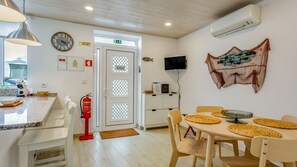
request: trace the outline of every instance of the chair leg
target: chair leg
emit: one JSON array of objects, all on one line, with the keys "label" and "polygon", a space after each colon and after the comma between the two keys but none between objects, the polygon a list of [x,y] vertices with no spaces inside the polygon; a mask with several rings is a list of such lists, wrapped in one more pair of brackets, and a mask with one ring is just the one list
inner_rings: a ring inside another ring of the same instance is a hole
[{"label": "chair leg", "polygon": [[72,155],[73,149],[73,139],[71,139],[67,141],[66,147],[67,148],[63,151],[66,152],[65,157],[67,164],[68,167],[72,167],[72,163],[73,159]]},{"label": "chair leg", "polygon": [[178,155],[176,153],[172,153],[170,162],[169,167],[176,167],[176,164],[178,159]]},{"label": "chair leg", "polygon": [[19,146],[19,160],[18,164],[19,162],[19,167],[28,167],[28,146],[26,145],[22,146]]},{"label": "chair leg", "polygon": [[221,142],[218,142],[219,151],[219,155],[220,159],[222,156],[222,152],[221,145],[222,147]]},{"label": "chair leg", "polygon": [[196,133],[195,140],[201,140],[201,131],[197,130]]},{"label": "chair leg", "polygon": [[188,134],[191,129],[191,131],[195,137],[196,135],[196,133],[194,129],[193,129],[190,125],[186,131],[185,135],[184,136],[185,139]]},{"label": "chair leg", "polygon": [[191,126],[189,126],[184,136],[185,139],[190,130]]},{"label": "chair leg", "polygon": [[238,141],[234,141],[233,143],[232,141],[233,146],[234,156],[239,156],[239,150],[238,145]]},{"label": "chair leg", "polygon": [[64,155],[66,163],[66,167],[71,167],[69,165],[69,161],[68,156],[69,158],[69,151],[68,153],[69,150],[67,146],[67,143],[64,147]]},{"label": "chair leg", "polygon": [[28,155],[28,160],[29,158],[28,162],[29,160],[28,164],[29,162],[28,166],[30,167],[33,167],[34,166],[35,156],[34,158],[35,151],[30,151]]},{"label": "chair leg", "polygon": [[192,127],[190,125],[190,128],[194,136],[196,136],[196,133]]},{"label": "chair leg", "polygon": [[193,156],[193,162],[192,167],[195,167],[196,166],[197,156]]}]

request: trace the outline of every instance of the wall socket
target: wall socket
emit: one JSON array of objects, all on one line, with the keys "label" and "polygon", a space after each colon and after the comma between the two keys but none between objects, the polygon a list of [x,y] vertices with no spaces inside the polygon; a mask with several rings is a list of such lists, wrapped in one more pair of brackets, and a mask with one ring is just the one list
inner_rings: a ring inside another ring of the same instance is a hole
[{"label": "wall socket", "polygon": [[41,86],[41,88],[47,88],[47,83],[42,83]]}]

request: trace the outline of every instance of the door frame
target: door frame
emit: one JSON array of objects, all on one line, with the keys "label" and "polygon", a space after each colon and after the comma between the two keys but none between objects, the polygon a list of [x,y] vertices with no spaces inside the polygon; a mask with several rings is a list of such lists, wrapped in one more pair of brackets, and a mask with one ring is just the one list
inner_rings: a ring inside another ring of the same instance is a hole
[{"label": "door frame", "polygon": [[[94,43],[94,85],[93,100],[94,98],[93,109],[94,113],[93,126],[94,131],[113,130],[117,128],[116,126],[104,126],[106,125],[105,121],[106,99],[104,95],[105,85],[105,81],[103,81],[106,77],[106,62],[105,58],[106,50],[110,49],[114,50],[129,51],[135,52],[134,63],[134,86],[133,97],[134,97],[133,101],[134,105],[133,106],[134,110],[133,119],[133,124],[121,125],[122,128],[127,128],[136,127],[138,124],[139,115],[141,115],[141,71],[140,72],[141,66],[141,61],[140,48],[138,47],[134,48],[134,47],[121,46],[108,44]],[[97,126],[97,119],[99,119],[99,126]],[[99,56],[98,58],[97,51],[99,49]],[[138,46],[139,44],[139,40],[137,40]]]}]

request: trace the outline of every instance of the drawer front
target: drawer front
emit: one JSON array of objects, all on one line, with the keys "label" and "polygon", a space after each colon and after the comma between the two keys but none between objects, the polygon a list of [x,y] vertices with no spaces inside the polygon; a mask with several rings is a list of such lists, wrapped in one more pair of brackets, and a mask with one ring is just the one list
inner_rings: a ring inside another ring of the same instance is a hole
[{"label": "drawer front", "polygon": [[178,108],[178,94],[163,94],[163,108]]},{"label": "drawer front", "polygon": [[146,111],[148,109],[158,109],[162,108],[162,106],[163,100],[162,95],[158,95],[152,94],[150,95],[145,95],[145,107]]},{"label": "drawer front", "polygon": [[150,125],[163,123],[162,116],[163,118],[163,110],[146,110],[145,113],[145,125]]},{"label": "drawer front", "polygon": [[176,108],[172,108],[174,109],[163,110],[163,114],[162,123],[167,124],[168,124],[168,119],[167,121],[168,113],[175,110],[179,110]]}]

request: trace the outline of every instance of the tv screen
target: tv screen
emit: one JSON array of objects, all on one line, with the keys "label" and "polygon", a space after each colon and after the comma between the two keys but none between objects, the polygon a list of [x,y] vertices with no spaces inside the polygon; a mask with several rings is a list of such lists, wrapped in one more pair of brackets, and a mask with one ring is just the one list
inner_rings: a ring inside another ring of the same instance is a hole
[{"label": "tv screen", "polygon": [[179,56],[177,57],[167,57],[164,59],[165,65],[165,70],[169,70],[182,69],[186,69],[187,67],[187,63],[186,56]]}]

